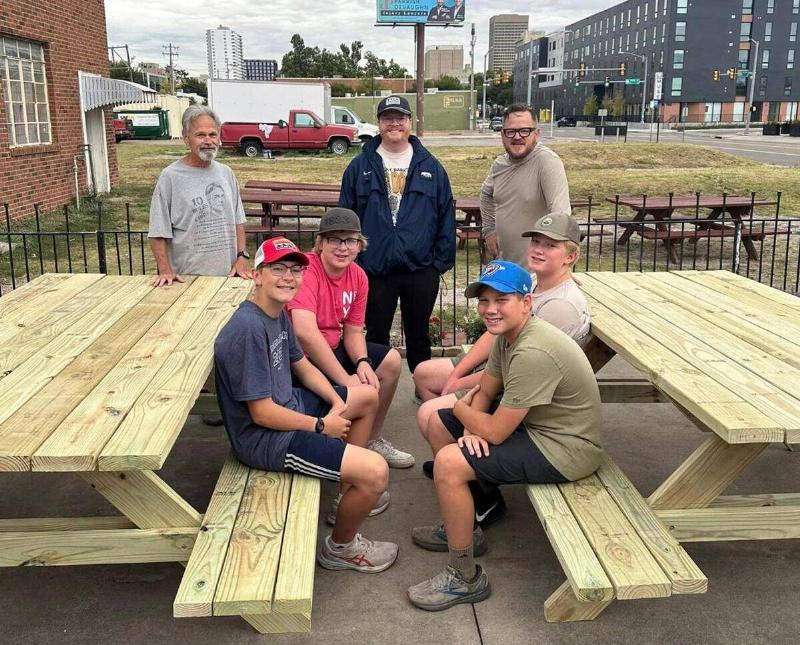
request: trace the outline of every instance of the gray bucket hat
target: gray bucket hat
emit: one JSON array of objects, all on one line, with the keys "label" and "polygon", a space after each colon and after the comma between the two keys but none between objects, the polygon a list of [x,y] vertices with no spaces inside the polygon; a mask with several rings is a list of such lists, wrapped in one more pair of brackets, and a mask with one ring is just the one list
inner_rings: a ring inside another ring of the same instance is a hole
[{"label": "gray bucket hat", "polygon": [[357,214],[353,211],[349,209],[340,207],[334,207],[325,212],[320,221],[319,230],[320,234],[333,231],[353,231],[361,233],[361,224]]}]

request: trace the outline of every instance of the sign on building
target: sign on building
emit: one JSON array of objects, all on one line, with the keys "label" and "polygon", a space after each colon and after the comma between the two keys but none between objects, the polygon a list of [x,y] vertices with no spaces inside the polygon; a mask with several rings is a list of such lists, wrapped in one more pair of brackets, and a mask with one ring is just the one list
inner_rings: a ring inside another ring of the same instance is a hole
[{"label": "sign on building", "polygon": [[656,72],[654,76],[654,81],[653,100],[661,100],[663,93],[663,72]]},{"label": "sign on building", "polygon": [[466,0],[376,0],[376,19],[378,23],[424,23],[437,24],[459,22],[464,22]]},{"label": "sign on building", "polygon": [[443,96],[443,107],[446,109],[459,109],[465,107],[465,101],[464,96],[458,95],[453,96]]}]

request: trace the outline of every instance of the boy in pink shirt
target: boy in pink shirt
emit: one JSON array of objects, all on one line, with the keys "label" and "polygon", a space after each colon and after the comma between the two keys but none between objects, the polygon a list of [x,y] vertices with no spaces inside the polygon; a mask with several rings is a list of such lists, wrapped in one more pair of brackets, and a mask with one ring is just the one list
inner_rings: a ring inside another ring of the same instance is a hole
[{"label": "boy in pink shirt", "polygon": [[[367,241],[361,234],[360,220],[354,211],[343,208],[332,208],[321,219],[314,250],[308,253],[309,266],[300,289],[295,297],[287,306],[295,332],[307,356],[334,384],[345,385],[370,384],[379,392],[379,405],[371,438],[367,446],[383,456],[391,467],[406,468],[415,465],[414,457],[393,447],[381,434],[384,420],[396,389],[401,367],[401,357],[397,351],[387,346],[367,342],[363,334],[369,281],[364,270],[355,263],[358,253],[366,248]],[[388,504],[388,493],[380,501]]]}]

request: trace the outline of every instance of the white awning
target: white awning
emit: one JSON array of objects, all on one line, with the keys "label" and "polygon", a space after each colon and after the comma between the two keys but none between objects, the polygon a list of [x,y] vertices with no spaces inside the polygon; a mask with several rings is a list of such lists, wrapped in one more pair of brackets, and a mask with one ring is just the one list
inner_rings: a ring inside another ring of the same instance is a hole
[{"label": "white awning", "polygon": [[79,71],[81,103],[84,112],[97,108],[117,104],[151,102],[155,99],[156,91],[137,83],[119,79],[113,79]]}]

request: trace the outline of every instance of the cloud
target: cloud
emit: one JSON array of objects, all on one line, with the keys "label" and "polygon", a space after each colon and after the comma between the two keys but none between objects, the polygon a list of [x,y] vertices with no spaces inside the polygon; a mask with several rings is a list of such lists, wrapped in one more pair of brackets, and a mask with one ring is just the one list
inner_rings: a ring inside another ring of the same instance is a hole
[{"label": "cloud", "polygon": [[[176,65],[194,75],[208,72],[205,39],[205,30],[223,24],[242,35],[245,58],[273,58],[279,62],[289,49],[291,34],[300,33],[307,45],[336,50],[339,44],[362,40],[366,49],[385,59],[393,58],[412,72],[414,67],[414,43],[412,27],[375,27],[375,0],[342,0],[326,3],[303,0],[273,0],[261,3],[243,0],[136,0],[105,0],[109,46],[128,44],[135,62],[155,62],[166,64],[168,59],[162,55],[162,48],[170,43],[179,47]],[[467,13],[465,28],[426,28],[426,44],[464,44],[466,62],[469,58],[470,23],[476,23],[476,67],[480,69],[488,41],[489,17],[498,13],[530,14],[530,29],[551,31],[613,5],[609,0],[552,0],[547,4],[533,3],[528,0],[465,0]]]}]

